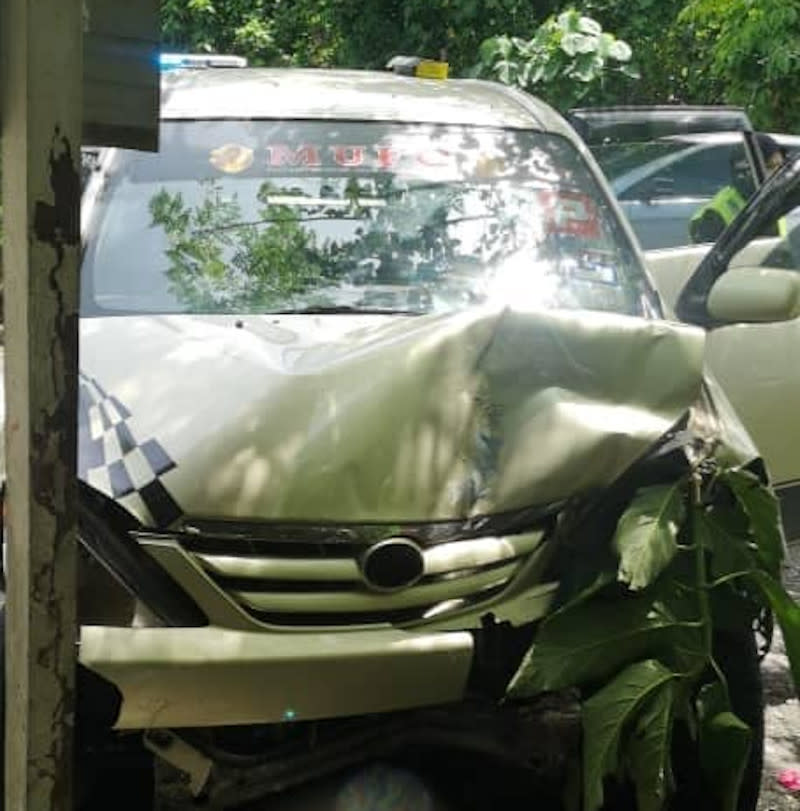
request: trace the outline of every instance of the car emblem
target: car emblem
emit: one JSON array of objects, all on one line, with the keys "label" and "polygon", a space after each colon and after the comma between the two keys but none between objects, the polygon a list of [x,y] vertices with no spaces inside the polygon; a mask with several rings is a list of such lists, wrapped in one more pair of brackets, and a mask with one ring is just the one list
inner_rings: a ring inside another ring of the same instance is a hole
[{"label": "car emblem", "polygon": [[403,537],[393,537],[375,544],[367,549],[361,560],[361,570],[364,581],[371,590],[383,592],[393,592],[409,587],[416,583],[424,574],[424,559],[422,550],[412,539]]}]

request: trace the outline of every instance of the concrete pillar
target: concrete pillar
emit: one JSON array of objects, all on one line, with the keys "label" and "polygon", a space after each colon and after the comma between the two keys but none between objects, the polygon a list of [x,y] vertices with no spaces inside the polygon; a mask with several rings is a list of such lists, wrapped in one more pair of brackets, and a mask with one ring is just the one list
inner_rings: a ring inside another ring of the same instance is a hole
[{"label": "concrete pillar", "polygon": [[0,0],[3,4],[2,87],[4,247],[3,252],[4,284],[7,502],[6,709],[6,810],[72,809],[72,741],[76,631],[75,608],[76,439],[77,333],[79,224],[79,173],[82,96],[82,0]]}]

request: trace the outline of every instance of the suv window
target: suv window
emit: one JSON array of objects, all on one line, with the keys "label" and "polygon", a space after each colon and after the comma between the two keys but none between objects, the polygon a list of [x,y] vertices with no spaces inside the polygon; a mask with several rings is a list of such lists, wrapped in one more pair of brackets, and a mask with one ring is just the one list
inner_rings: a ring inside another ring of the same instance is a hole
[{"label": "suv window", "polygon": [[744,156],[743,145],[726,144],[708,147],[688,146],[672,152],[674,160],[666,164],[652,176],[632,185],[618,196],[620,200],[645,200],[653,197],[700,198],[711,198],[722,188],[732,182],[732,162],[735,158]]},{"label": "suv window", "polygon": [[595,154],[643,247],[647,249],[677,247],[697,240],[697,233],[693,233],[692,222],[721,189],[734,188],[744,201],[756,189],[742,136],[733,133],[728,136],[709,134],[669,137],[642,143],[615,143],[594,147]]},{"label": "suv window", "polygon": [[95,203],[89,213],[83,274],[83,314],[182,312],[298,312],[318,308],[417,313],[446,311],[497,299],[554,307],[603,309],[635,314],[648,313],[652,296],[636,257],[602,191],[575,147],[563,137],[535,132],[462,127],[316,121],[195,121],[163,123],[158,154],[115,151],[92,179]]}]

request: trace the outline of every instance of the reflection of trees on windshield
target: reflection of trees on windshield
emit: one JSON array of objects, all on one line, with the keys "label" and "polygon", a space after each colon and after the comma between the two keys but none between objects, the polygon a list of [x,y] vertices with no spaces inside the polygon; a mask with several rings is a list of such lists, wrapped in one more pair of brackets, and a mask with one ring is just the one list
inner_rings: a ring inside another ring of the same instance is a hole
[{"label": "reflection of trees on windshield", "polygon": [[346,123],[332,129],[317,122],[189,122],[164,125],[158,155],[121,154],[106,176],[96,212],[90,218],[84,276],[100,311],[237,313],[313,310],[319,308],[412,312],[444,312],[486,302],[641,313],[648,288],[635,258],[581,157],[566,139],[539,133],[470,128]]},{"label": "reflection of trees on windshield", "polygon": [[[462,191],[438,183],[412,193],[395,185],[392,176],[374,179],[349,178],[346,182],[322,179],[316,197],[263,182],[256,197],[261,204],[254,219],[248,219],[237,196],[226,196],[219,182],[202,183],[202,200],[192,207],[180,194],[161,189],[150,201],[151,225],[163,228],[168,240],[169,278],[173,294],[192,311],[258,311],[288,308],[303,300],[305,305],[334,306],[340,303],[342,285],[362,288],[352,306],[418,310],[429,309],[425,287],[441,282],[455,262],[458,242],[447,230],[469,218],[460,217]],[[335,236],[321,239],[313,225],[326,221],[337,226]],[[395,292],[381,288],[395,286]]]},{"label": "reflection of trees on windshield", "polygon": [[[171,263],[167,272],[174,294],[190,311],[243,310],[273,307],[319,283],[323,271],[322,258],[316,246],[314,233],[303,228],[299,213],[288,206],[268,204],[259,209],[260,223],[242,223],[242,209],[236,197],[227,198],[219,184],[212,181],[204,184],[204,197],[197,206],[186,205],[180,192],[171,194],[164,188],[149,201],[152,224],[163,227],[169,242],[167,256]],[[259,202],[268,200],[269,184],[263,183],[258,194]]]},{"label": "reflection of trees on windshield", "polygon": [[521,296],[535,287],[546,305],[635,311],[637,291],[628,288],[614,242],[585,249],[594,241],[604,242],[595,205],[586,195],[538,188],[514,181],[428,183],[408,186],[388,177],[313,178],[313,193],[305,176],[304,189],[261,183],[255,209],[213,180],[201,184],[201,200],[192,206],[178,193],[161,190],[149,201],[152,225],[162,227],[167,238],[168,277],[173,295],[192,312],[260,311],[333,307],[423,312],[464,306],[489,299],[492,289],[515,301],[514,286]]}]

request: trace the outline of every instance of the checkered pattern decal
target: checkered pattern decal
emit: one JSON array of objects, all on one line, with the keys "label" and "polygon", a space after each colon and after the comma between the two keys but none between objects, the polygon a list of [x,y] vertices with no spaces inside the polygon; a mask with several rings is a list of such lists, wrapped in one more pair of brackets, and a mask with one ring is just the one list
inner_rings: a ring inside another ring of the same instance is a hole
[{"label": "checkered pattern decal", "polygon": [[81,373],[79,379],[78,477],[96,489],[116,499],[130,498],[141,503],[149,512],[157,526],[166,527],[181,516],[181,510],[159,478],[175,467],[175,463],[156,439],[149,439],[142,443],[137,441],[127,424],[131,414],[117,398],[108,394],[96,380]]}]

